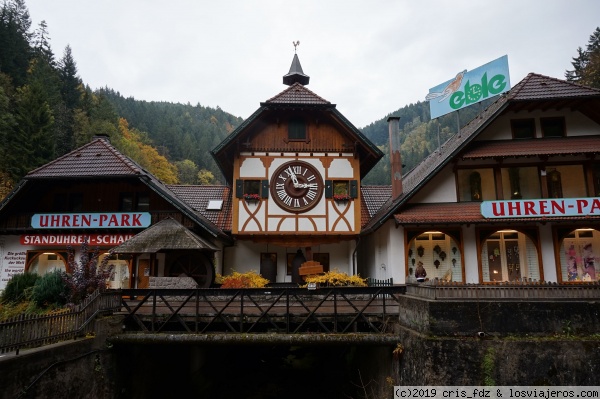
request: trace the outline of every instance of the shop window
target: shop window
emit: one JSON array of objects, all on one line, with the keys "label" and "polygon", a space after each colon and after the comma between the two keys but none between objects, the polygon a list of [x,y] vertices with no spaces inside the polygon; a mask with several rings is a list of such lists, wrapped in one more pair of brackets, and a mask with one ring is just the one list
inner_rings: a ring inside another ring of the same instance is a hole
[{"label": "shop window", "polygon": [[534,199],[541,198],[541,189],[538,167],[512,167],[510,168],[502,168],[501,170],[503,193],[503,199]]},{"label": "shop window", "polygon": [[577,282],[595,282],[600,280],[600,262],[597,261],[600,250],[600,233],[596,230],[588,228],[584,228],[575,230],[566,236],[563,241],[562,250],[560,254],[561,274],[562,281]]},{"label": "shop window", "polygon": [[28,251],[27,254],[26,270],[31,273],[35,273],[39,275],[43,275],[57,270],[67,272],[67,260],[68,256],[66,252],[38,251]]},{"label": "shop window", "polygon": [[540,118],[540,124],[543,137],[547,138],[552,137],[564,137],[566,134],[565,120],[564,117],[550,117],[546,118]]},{"label": "shop window", "polygon": [[511,120],[511,127],[513,138],[518,139],[528,139],[535,138],[535,121],[532,117],[527,119],[517,119]]},{"label": "shop window", "polygon": [[450,236],[441,232],[432,231],[422,233],[413,239],[409,244],[408,257],[408,276],[414,278],[418,277],[417,268],[423,267],[426,274],[425,279],[431,279],[437,278],[447,281],[463,282],[462,267],[462,261],[461,254],[458,243]]},{"label": "shop window", "polygon": [[493,169],[489,168],[484,169],[460,169],[457,171],[458,189],[458,193],[459,201],[473,201],[496,200],[496,195],[495,182]]},{"label": "shop window", "polygon": [[[112,273],[107,282],[107,287],[111,289],[126,289],[131,288],[130,281],[130,264],[131,256],[126,254],[115,254],[107,261],[106,265],[112,268]],[[105,257],[110,255],[107,253],[103,253],[98,256],[98,261],[97,266],[100,267]]]},{"label": "shop window", "polygon": [[536,281],[540,280],[540,271],[537,250],[532,240],[524,234],[513,230],[508,230],[504,231],[499,231],[491,235],[483,242],[481,255],[482,273],[482,281],[487,282],[522,281]]},{"label": "shop window", "polygon": [[307,139],[306,124],[303,118],[291,118],[288,123],[288,141],[303,141]]}]

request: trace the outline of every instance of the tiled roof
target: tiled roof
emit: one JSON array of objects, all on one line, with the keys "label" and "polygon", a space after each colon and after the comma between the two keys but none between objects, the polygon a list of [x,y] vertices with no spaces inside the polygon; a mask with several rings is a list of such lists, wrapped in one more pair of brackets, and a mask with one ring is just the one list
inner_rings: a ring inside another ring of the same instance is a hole
[{"label": "tiled roof", "polygon": [[507,218],[489,219],[482,217],[480,208],[482,203],[476,202],[463,202],[461,203],[432,203],[412,205],[408,205],[400,212],[394,213],[394,218],[397,223],[402,225],[419,224],[458,224],[465,223],[480,224],[485,223],[502,224],[520,222],[538,222],[588,220],[600,220],[600,216],[562,217],[538,217],[516,218]]},{"label": "tiled roof", "polygon": [[331,103],[316,94],[297,82],[296,82],[287,89],[266,101],[265,104],[301,104],[320,105],[330,105]]},{"label": "tiled roof", "polygon": [[371,186],[367,185],[363,185],[361,188],[361,199],[362,203],[361,210],[361,226],[364,226],[377,212],[380,208],[391,196],[391,186],[381,186],[375,185]]},{"label": "tiled roof", "polygon": [[[106,138],[96,138],[89,143],[31,172],[25,176],[24,180],[63,178],[88,178],[92,177],[109,178],[130,176],[141,179],[147,185],[202,227],[214,237],[229,241],[230,237],[219,227],[202,213],[197,211],[189,204],[180,198],[170,189],[156,177],[112,146]],[[229,223],[228,229],[232,228]],[[3,201],[2,206],[7,202]]]},{"label": "tiled roof", "polygon": [[138,176],[144,173],[142,168],[117,150],[105,138],[98,138],[85,145],[71,152],[60,157],[53,161],[30,172],[25,178],[49,178],[58,177],[62,178],[85,177],[126,176]]},{"label": "tiled roof", "polygon": [[600,136],[575,136],[573,137],[536,139],[520,140],[504,140],[478,141],[471,143],[467,149],[460,154],[463,159],[476,159],[498,157],[516,157],[525,156],[558,155],[593,154],[600,154]]},{"label": "tiled roof", "polygon": [[583,97],[588,96],[600,96],[600,90],[594,88],[583,86],[554,78],[538,74],[530,73],[520,82],[509,91],[508,98],[515,101],[526,100],[554,99],[565,98]]},{"label": "tiled roof", "polygon": [[[540,75],[531,73],[508,92],[500,95],[498,99],[484,110],[476,117],[461,129],[459,133],[448,139],[439,149],[428,156],[418,165],[403,177],[403,193],[396,198],[391,198],[382,206],[380,210],[363,229],[363,233],[368,233],[384,223],[387,218],[392,216],[397,210],[411,198],[413,194],[465,148],[468,143],[484,128],[514,102],[521,100],[559,100],[568,96],[582,98],[588,97],[596,98],[600,97],[600,90],[589,88]],[[539,90],[545,88],[550,90]],[[560,97],[555,99],[554,95]]]},{"label": "tiled roof", "polygon": [[160,221],[144,230],[114,249],[115,253],[155,253],[165,250],[192,249],[197,250],[218,250],[218,248],[208,241],[195,234],[190,230],[172,218],[168,218]]},{"label": "tiled roof", "polygon": [[[231,189],[226,186],[220,186],[182,185],[168,185],[168,188],[178,196],[183,201],[207,219],[213,223],[223,231],[231,231],[232,215],[232,204]],[[207,210],[209,200],[223,200],[223,204],[221,210]]]}]

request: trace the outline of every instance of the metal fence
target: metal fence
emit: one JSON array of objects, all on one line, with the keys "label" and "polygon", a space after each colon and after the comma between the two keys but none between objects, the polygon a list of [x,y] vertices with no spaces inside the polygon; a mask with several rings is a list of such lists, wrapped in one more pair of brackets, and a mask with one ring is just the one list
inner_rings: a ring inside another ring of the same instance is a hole
[{"label": "metal fence", "polygon": [[72,309],[63,310],[47,315],[32,315],[22,314],[13,318],[0,322],[0,353],[5,353],[15,351],[18,356],[20,349],[50,344],[79,337],[92,332],[93,326],[91,322],[99,313],[107,311],[119,309],[120,305],[120,297],[110,293],[103,293],[96,291],[83,302]]}]

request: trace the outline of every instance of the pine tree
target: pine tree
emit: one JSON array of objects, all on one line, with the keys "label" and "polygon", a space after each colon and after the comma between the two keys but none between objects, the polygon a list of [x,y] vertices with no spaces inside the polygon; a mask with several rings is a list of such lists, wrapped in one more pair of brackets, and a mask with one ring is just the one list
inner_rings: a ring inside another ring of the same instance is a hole
[{"label": "pine tree", "polygon": [[46,20],[42,20],[39,25],[38,29],[33,33],[33,46],[34,52],[36,56],[42,59],[51,66],[56,67],[55,62],[54,55],[49,42],[50,38],[47,25],[45,21]]},{"label": "pine tree", "polygon": [[585,51],[580,46],[577,50],[578,55],[572,60],[573,70],[568,70],[564,73],[567,80],[573,82],[592,87],[600,88],[600,27],[598,27],[590,37]]},{"label": "pine tree", "polygon": [[68,109],[73,110],[79,107],[82,95],[81,90],[82,83],[80,78],[77,75],[77,69],[75,61],[73,57],[71,48],[68,44],[65,48],[63,56],[59,63],[59,75],[61,83],[61,93],[63,101]]},{"label": "pine tree", "polygon": [[15,86],[20,86],[25,83],[31,52],[29,44],[30,38],[29,30],[31,25],[30,17],[23,0],[13,0],[4,2],[0,9],[0,72],[4,73],[10,76]]}]

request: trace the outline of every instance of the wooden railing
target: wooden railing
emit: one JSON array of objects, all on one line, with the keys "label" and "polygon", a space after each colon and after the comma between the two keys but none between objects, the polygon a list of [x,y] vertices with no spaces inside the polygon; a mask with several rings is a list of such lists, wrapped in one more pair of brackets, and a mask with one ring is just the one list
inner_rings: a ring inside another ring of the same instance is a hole
[{"label": "wooden railing", "polygon": [[548,283],[526,284],[514,284],[484,285],[447,283],[443,284],[430,283],[406,284],[406,294],[423,298],[435,300],[554,300],[577,300],[600,299],[600,284],[596,283],[580,284],[564,284]]},{"label": "wooden railing", "polygon": [[49,315],[28,315],[22,314],[13,318],[0,322],[0,353],[16,351],[17,356],[21,348],[40,346],[75,338],[82,336],[92,331],[93,326],[91,322],[99,313],[119,309],[120,303],[120,296],[111,293],[96,291],[81,304],[72,309]]},{"label": "wooden railing", "polygon": [[268,332],[287,333],[303,333],[310,332],[333,333],[358,332],[379,333],[388,332],[388,324],[392,318],[397,317],[399,298],[404,291],[404,286],[388,286],[384,287],[344,287],[322,288],[312,291],[302,288],[228,289],[181,289],[177,290],[159,289],[127,290],[119,291],[123,298],[121,313],[125,315],[124,324],[126,331],[163,332],[177,331],[199,333],[213,332],[254,333]]}]

